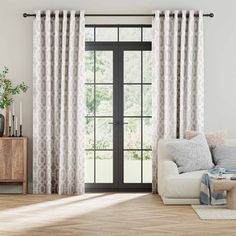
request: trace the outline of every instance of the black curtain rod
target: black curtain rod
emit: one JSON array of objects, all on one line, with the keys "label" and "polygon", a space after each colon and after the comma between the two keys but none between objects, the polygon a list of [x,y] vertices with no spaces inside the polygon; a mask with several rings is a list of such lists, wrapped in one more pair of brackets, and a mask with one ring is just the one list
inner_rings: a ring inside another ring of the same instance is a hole
[{"label": "black curtain rod", "polygon": [[[91,14],[89,13],[84,15],[87,17],[153,17],[156,15],[154,14]],[[31,14],[25,13],[24,12],[23,17],[36,17],[36,14]],[[203,14],[204,17],[214,17],[214,13],[209,13],[207,14]],[[160,17],[164,17],[166,15],[162,13],[161,12]],[[44,13],[42,13],[41,16],[42,17],[46,16],[46,14]],[[178,14],[178,17],[182,17],[182,13]],[[196,17],[200,16],[198,14],[194,14],[195,18]],[[64,15],[61,13],[60,12],[59,17],[61,17]],[[172,17],[175,15],[172,13],[169,15]],[[52,17],[56,15],[52,13],[51,15]],[[79,17],[79,14],[74,15],[77,17]],[[66,15],[69,17],[70,15],[71,14]],[[187,18],[189,15],[190,14],[187,14]]]}]

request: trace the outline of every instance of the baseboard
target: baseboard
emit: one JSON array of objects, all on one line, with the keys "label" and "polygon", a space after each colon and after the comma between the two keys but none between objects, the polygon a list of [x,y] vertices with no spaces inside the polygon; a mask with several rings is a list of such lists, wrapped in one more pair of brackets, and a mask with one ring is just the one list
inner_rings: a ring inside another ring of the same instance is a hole
[{"label": "baseboard", "polygon": [[145,189],[133,188],[127,189],[129,188],[86,188],[85,192],[87,193],[91,193],[106,192],[148,192],[152,193],[151,192],[150,188]]},{"label": "baseboard", "polygon": [[22,192],[22,186],[20,185],[13,185],[3,184],[5,185],[0,185],[0,194],[21,194]]}]

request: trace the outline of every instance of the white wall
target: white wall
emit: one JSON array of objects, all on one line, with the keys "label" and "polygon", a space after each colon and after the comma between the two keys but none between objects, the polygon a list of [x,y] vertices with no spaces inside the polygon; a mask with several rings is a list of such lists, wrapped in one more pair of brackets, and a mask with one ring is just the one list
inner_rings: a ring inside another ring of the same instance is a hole
[{"label": "white wall", "polygon": [[[215,18],[204,18],[205,36],[205,127],[207,131],[226,129],[230,137],[236,137],[236,68],[236,16],[235,12],[236,2],[235,0],[174,0],[5,0],[1,0],[0,9],[0,67],[8,66],[10,71],[9,77],[16,83],[24,81],[30,86],[29,92],[25,95],[18,97],[24,102],[24,134],[29,137],[29,159],[32,159],[32,128],[33,124],[32,119],[32,26],[33,18],[22,18],[24,12],[32,12],[36,9],[84,9],[88,12],[93,13],[150,13],[152,9],[202,9],[205,13],[214,12]],[[122,19],[123,23],[127,22],[132,23],[151,23],[150,18],[131,19]],[[102,19],[89,18],[86,23],[99,23]],[[29,172],[31,183],[32,181],[31,160],[30,163]],[[103,19],[103,23],[111,23],[111,18]],[[114,23],[119,23],[121,19],[114,19]],[[7,189],[0,186],[0,192]]]}]

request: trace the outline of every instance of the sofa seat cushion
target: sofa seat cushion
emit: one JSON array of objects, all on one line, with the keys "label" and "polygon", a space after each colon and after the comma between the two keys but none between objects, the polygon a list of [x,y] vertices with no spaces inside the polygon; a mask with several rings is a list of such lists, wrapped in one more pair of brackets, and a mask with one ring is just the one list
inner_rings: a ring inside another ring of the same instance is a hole
[{"label": "sofa seat cushion", "polygon": [[199,198],[200,194],[200,186],[203,173],[207,172],[207,170],[203,170],[199,171],[195,171],[181,174],[173,176],[169,176],[164,178],[164,188],[163,195],[164,197],[173,198]]}]

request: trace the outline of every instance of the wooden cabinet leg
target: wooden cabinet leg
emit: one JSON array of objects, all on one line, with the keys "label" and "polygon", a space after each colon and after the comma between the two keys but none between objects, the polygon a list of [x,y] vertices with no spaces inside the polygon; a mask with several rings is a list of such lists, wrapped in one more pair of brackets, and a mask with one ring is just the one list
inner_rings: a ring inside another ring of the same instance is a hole
[{"label": "wooden cabinet leg", "polygon": [[23,194],[27,194],[27,182],[23,182]]}]

